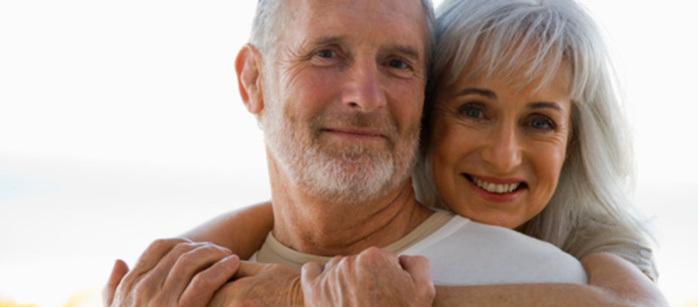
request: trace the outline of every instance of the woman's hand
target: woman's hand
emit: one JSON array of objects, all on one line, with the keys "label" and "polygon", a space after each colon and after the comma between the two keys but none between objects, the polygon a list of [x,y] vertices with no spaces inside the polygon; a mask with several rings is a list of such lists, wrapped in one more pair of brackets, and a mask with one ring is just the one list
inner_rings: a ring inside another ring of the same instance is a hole
[{"label": "woman's hand", "polygon": [[215,292],[225,284],[234,274],[240,264],[240,259],[230,251],[210,243],[195,243],[182,238],[155,240],[141,256],[134,268],[129,272],[128,268],[123,261],[117,261],[107,284],[103,292],[104,306],[206,306]]},{"label": "woman's hand", "polygon": [[435,290],[431,277],[431,268],[427,259],[420,256],[400,256],[372,247],[355,256],[345,257],[335,257],[324,266],[317,263],[307,263],[302,267],[301,282],[306,306],[431,306],[435,296]]},{"label": "woman's hand", "polygon": [[234,276],[234,281],[229,282],[218,291],[216,292],[208,307],[253,306],[304,306],[303,295],[300,284],[300,271],[289,268],[279,264],[266,264],[242,261],[237,271]]}]

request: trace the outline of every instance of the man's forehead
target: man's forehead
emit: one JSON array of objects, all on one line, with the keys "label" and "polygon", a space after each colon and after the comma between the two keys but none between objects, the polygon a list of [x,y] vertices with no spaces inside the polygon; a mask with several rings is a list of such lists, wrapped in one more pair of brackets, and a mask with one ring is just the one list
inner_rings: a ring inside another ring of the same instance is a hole
[{"label": "man's forehead", "polygon": [[426,21],[420,0],[292,0],[287,3],[289,26],[296,28],[297,39],[310,40],[348,39],[357,37],[368,39],[375,38],[383,40],[387,43],[406,46],[413,44],[420,49],[427,41]]},{"label": "man's forehead", "polygon": [[334,8],[338,8],[344,10],[352,10],[368,12],[373,11],[380,11],[387,14],[394,12],[403,14],[407,12],[417,15],[418,14],[424,14],[421,11],[422,5],[420,0],[288,0],[289,7],[306,8],[315,11],[329,10]]}]

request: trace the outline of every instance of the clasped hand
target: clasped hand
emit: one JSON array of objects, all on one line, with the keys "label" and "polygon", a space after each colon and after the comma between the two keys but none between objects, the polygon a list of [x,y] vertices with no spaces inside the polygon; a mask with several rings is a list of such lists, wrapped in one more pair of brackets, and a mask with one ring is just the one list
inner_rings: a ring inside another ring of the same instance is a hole
[{"label": "clasped hand", "polygon": [[276,264],[262,264],[242,261],[229,250],[211,243],[197,243],[184,239],[158,239],[148,247],[130,272],[124,261],[118,260],[115,264],[108,282],[103,291],[104,306],[313,306],[431,306],[435,293],[430,274],[430,265],[424,257],[400,256],[375,248],[370,248],[355,256],[336,257],[324,265],[316,263],[306,263],[301,272]]}]

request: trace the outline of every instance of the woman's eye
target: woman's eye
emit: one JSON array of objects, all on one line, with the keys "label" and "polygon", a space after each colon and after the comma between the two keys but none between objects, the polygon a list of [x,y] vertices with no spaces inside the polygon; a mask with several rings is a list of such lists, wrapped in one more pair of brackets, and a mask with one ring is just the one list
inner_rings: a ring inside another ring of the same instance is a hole
[{"label": "woman's eye", "polygon": [[461,106],[459,109],[459,113],[463,116],[465,116],[471,118],[481,118],[483,115],[483,110],[479,107],[474,105],[466,104],[468,105]]},{"label": "woman's eye", "polygon": [[550,130],[555,128],[554,124],[551,120],[542,118],[536,118],[532,120],[530,124],[532,128],[537,129],[546,130]]}]

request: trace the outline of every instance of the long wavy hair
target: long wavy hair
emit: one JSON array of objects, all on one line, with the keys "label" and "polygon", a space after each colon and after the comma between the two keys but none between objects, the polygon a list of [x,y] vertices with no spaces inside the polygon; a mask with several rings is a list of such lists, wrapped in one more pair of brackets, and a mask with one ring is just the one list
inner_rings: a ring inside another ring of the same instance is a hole
[{"label": "long wavy hair", "polygon": [[[437,9],[437,44],[434,52],[434,66],[429,81],[424,112],[421,157],[414,174],[415,186],[419,200],[428,205],[449,208],[439,198],[431,176],[431,155],[429,148],[430,111],[438,99],[439,89],[448,87],[465,75],[472,77],[497,75],[511,78],[512,82],[530,83],[538,76],[543,76],[541,85],[553,78],[560,65],[571,65],[572,126],[568,149],[568,156],[562,168],[558,185],[550,201],[542,211],[523,226],[523,233],[551,243],[580,259],[592,252],[629,248],[649,250],[650,234],[635,211],[629,198],[633,184],[633,153],[628,131],[621,108],[617,83],[601,33],[594,21],[581,5],[572,0],[446,0]],[[653,265],[650,259],[649,264],[648,275],[653,275]],[[620,253],[625,259],[636,256]],[[635,263],[642,262],[637,259],[628,259]],[[523,71],[525,76],[512,74]]]}]

